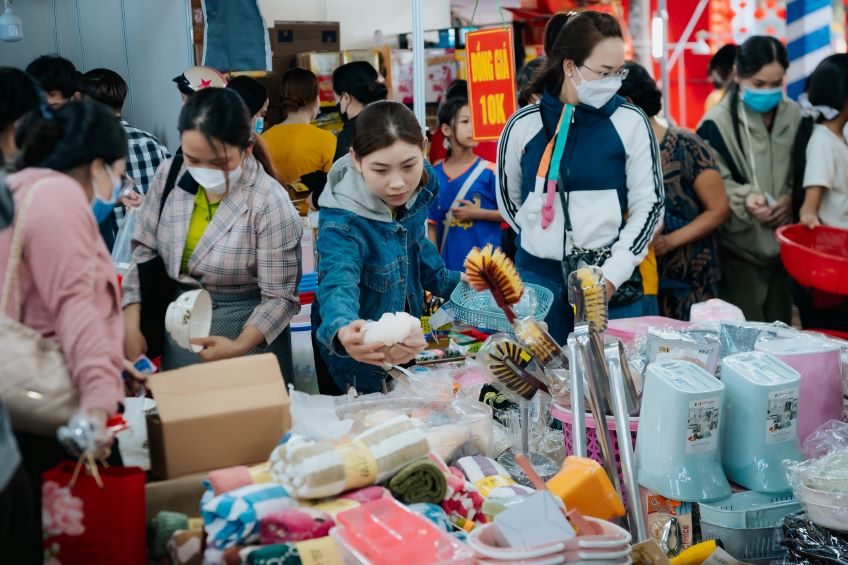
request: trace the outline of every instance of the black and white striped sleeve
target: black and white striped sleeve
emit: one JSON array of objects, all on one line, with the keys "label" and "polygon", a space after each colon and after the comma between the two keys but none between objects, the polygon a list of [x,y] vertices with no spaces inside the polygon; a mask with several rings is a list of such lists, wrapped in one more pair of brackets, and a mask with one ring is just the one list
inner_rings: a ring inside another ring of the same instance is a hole
[{"label": "black and white striped sleeve", "polygon": [[525,145],[540,128],[541,124],[538,105],[531,105],[520,110],[509,119],[501,135],[498,144],[497,169],[497,188],[496,192],[498,208],[502,216],[514,231],[518,233],[519,229],[515,222],[515,216],[523,202],[521,189],[522,185],[521,159],[524,153]]}]

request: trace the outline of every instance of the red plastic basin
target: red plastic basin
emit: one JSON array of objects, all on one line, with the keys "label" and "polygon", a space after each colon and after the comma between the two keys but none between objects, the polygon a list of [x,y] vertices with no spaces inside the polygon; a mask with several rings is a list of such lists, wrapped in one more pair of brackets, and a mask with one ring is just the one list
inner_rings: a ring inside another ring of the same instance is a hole
[{"label": "red plastic basin", "polygon": [[799,223],[779,228],[776,233],[780,245],[781,259],[788,273],[802,286],[841,295],[848,295],[848,230],[825,226],[809,229]]}]

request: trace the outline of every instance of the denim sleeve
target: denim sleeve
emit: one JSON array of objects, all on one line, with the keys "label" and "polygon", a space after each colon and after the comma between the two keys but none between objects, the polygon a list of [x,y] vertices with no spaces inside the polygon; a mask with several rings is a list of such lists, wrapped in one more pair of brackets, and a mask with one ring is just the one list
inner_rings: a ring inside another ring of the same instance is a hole
[{"label": "denim sleeve", "polygon": [[460,273],[448,270],[445,265],[444,260],[438,252],[435,245],[427,238],[423,238],[420,243],[420,254],[421,282],[424,289],[431,292],[435,295],[444,298],[449,298],[451,293],[460,280]]},{"label": "denim sleeve", "polygon": [[317,332],[318,340],[332,352],[337,352],[332,343],[339,329],[359,318],[361,259],[364,255],[365,245],[361,238],[350,230],[349,223],[329,221],[321,223],[317,243],[319,258],[319,280],[317,295],[322,323]]}]

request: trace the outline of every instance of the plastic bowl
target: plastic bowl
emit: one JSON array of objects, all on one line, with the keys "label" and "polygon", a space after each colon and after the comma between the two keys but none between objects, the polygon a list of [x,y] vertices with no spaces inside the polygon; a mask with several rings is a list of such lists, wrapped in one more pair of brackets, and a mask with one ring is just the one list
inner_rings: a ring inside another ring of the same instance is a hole
[{"label": "plastic bowl", "polygon": [[810,230],[801,224],[794,224],[779,228],[776,233],[780,246],[781,259],[787,271],[801,285],[840,295],[848,295],[848,230],[823,225]]},{"label": "plastic bowl", "polygon": [[796,495],[808,514],[810,521],[822,527],[841,532],[848,532],[848,495],[813,489],[802,483],[797,490]]},{"label": "plastic bowl", "polygon": [[210,294],[201,288],[183,293],[169,305],[166,313],[165,324],[167,331],[178,345],[183,348],[198,353],[204,348],[190,343],[193,339],[209,337],[211,326],[213,305]]}]

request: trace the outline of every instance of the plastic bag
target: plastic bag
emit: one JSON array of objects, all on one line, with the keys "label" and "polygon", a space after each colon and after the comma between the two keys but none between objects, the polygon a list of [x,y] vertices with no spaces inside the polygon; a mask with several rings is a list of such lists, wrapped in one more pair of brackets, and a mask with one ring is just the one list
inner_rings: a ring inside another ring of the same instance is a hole
[{"label": "plastic bag", "polygon": [[806,564],[817,565],[848,565],[848,534],[841,534],[818,526],[810,520],[805,511],[787,515],[783,520],[781,545],[787,548],[789,553],[784,559],[782,563],[786,565],[802,565]]},{"label": "plastic bag", "polygon": [[803,451],[812,459],[797,463],[784,463],[789,471],[794,494],[806,511],[810,520],[818,526],[842,532],[848,532],[848,424],[832,420],[821,426],[804,442]]},{"label": "plastic bag", "polygon": [[645,348],[645,356],[647,363],[652,363],[658,360],[667,359],[676,359],[690,361],[703,368],[711,374],[715,375],[720,363],[720,353],[721,345],[717,337],[710,334],[651,327],[648,332]]},{"label": "plastic bag", "polygon": [[768,323],[756,322],[721,322],[719,329],[719,336],[721,343],[721,359],[738,353],[754,351],[758,340],[770,337],[787,337],[799,333],[789,326],[781,322]]},{"label": "plastic bag", "polygon": [[113,263],[118,271],[126,270],[132,259],[132,249],[131,245],[133,233],[136,223],[138,211],[132,208],[126,215],[123,221],[123,224],[118,231],[115,240],[112,250],[112,257]]},{"label": "plastic bag", "polygon": [[690,320],[695,323],[714,322],[745,322],[746,320],[742,311],[739,307],[720,299],[711,299],[704,302],[693,304],[690,308]]}]

